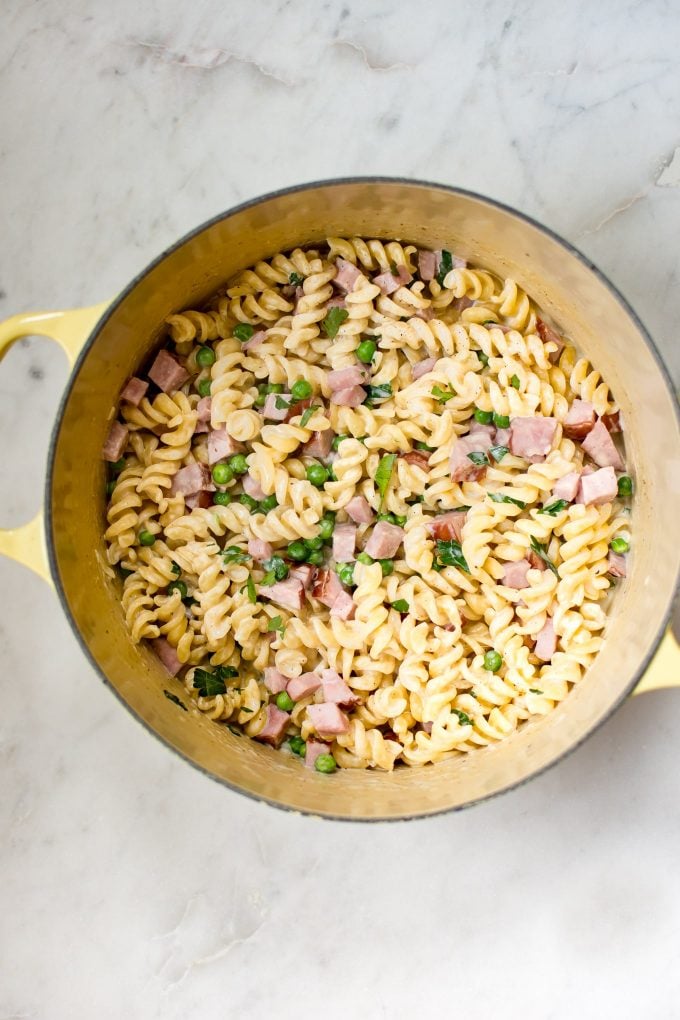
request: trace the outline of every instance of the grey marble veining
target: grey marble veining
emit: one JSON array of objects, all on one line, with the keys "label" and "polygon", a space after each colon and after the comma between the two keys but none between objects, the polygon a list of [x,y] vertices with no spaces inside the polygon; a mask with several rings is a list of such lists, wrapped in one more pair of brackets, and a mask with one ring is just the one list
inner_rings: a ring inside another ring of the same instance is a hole
[{"label": "grey marble veining", "polygon": [[[420,823],[363,827],[303,819],[240,799],[190,769],[137,727],[92,674],[48,589],[13,563],[0,562],[2,611],[0,1007],[0,1019],[264,1017],[428,1017],[668,1020],[678,1014],[680,901],[677,736],[680,725],[680,697],[672,691],[630,702],[570,760],[519,791],[470,811]],[[619,286],[646,322],[679,383],[677,239],[680,222],[680,11],[661,0],[633,3],[429,2],[295,2],[99,3],[69,0],[58,5],[7,0],[0,37],[0,202],[0,313],[93,303],[112,295],[179,234],[235,202],[275,188],[316,178],[368,173],[414,176],[464,186],[509,202],[545,222],[584,250]],[[4,464],[0,524],[24,520],[40,501],[48,432],[66,376],[65,361],[46,340],[18,344],[0,368],[0,431]]]}]

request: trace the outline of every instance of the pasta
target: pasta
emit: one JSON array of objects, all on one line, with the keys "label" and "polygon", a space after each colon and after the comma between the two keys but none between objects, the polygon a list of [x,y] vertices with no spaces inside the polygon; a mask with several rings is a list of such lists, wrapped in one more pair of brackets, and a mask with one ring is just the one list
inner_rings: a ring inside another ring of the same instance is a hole
[{"label": "pasta", "polygon": [[431,252],[394,240],[330,237],[324,246],[277,254],[234,276],[205,308],[181,311],[166,318],[167,343],[147,371],[154,388],[137,376],[127,384],[103,454],[110,463],[105,535],[108,563],[122,573],[122,610],[133,641],[148,641],[201,713],[304,759],[319,771],[425,765],[476,752],[549,713],[580,682],[602,646],[613,585],[626,574],[632,481],[625,473],[618,406],[599,372],[546,321],[522,287],[443,251]]}]

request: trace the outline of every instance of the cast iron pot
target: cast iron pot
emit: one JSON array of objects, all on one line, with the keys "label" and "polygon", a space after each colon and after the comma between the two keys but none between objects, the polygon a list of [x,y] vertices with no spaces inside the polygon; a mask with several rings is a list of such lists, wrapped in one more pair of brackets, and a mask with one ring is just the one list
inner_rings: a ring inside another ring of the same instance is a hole
[{"label": "cast iron pot", "polygon": [[[55,424],[49,455],[44,513],[26,526],[0,534],[0,551],[31,567],[54,585],[81,646],[100,676],[147,729],[196,766],[233,789],[278,806],[331,817],[371,820],[409,818],[460,808],[520,784],[560,760],[586,738],[633,691],[680,683],[680,650],[667,627],[680,567],[676,508],[680,505],[680,439],[678,409],[667,373],[649,335],[622,296],[587,259],[552,232],[514,210],[479,195],[439,185],[393,179],[370,178],[324,182],[281,191],[241,205],[200,226],[156,259],[113,302],[82,310],[16,316],[0,326],[0,353],[20,337],[40,333],[61,342],[74,366]],[[618,588],[605,646],[587,676],[549,716],[519,730],[511,739],[460,759],[421,768],[400,768],[389,774],[342,769],[331,778],[304,769],[297,758],[276,753],[211,721],[190,705],[186,712],[165,696],[166,690],[188,703],[182,684],[170,678],[148,648],[130,642],[120,604],[120,583],[104,573],[105,482],[101,448],[124,382],[160,343],[166,315],[199,305],[236,271],[281,250],[322,241],[328,235],[397,238],[428,247],[448,247],[502,276],[513,277],[579,346],[611,386],[623,410],[628,460],[635,482],[631,527],[635,542],[629,579]]]}]

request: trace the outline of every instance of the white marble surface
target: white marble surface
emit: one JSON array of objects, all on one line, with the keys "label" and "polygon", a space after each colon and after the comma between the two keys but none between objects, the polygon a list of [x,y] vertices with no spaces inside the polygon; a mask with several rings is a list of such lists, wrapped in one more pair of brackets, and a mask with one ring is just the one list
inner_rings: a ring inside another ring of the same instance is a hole
[{"label": "white marble surface", "polygon": [[[680,910],[678,745],[680,693],[658,693],[630,702],[568,762],[517,792],[468,812],[419,823],[359,827],[293,817],[239,798],[194,772],[134,724],[88,668],[49,590],[19,567],[2,561],[0,765],[0,1019],[138,1018],[393,1017],[662,1020],[678,1016]],[[0,39],[1,313],[98,301],[112,294],[177,235],[235,202],[295,181],[357,173],[395,173],[464,185],[512,203],[543,220],[583,248],[622,288],[653,332],[679,381],[677,241],[680,224],[680,11],[670,3],[456,2],[287,2],[104,3],[4,1]],[[0,433],[3,459],[1,524],[24,520],[39,502],[47,434],[67,369],[48,341],[29,340],[13,350],[0,371]]]}]

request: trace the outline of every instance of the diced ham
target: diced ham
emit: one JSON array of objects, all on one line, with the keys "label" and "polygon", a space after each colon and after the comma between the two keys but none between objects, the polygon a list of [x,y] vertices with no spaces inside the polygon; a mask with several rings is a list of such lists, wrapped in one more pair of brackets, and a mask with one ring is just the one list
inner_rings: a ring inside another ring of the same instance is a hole
[{"label": "diced ham", "polygon": [[272,694],[277,694],[285,691],[288,683],[288,678],[284,676],[281,672],[274,667],[265,667],[264,672],[264,684]]},{"label": "diced ham", "polygon": [[337,598],[345,592],[342,584],[335,571],[328,569],[318,569],[316,574],[312,590],[312,595],[329,608],[332,608]]},{"label": "diced ham", "polygon": [[335,703],[322,703],[308,706],[307,712],[313,727],[320,736],[332,736],[344,734],[349,731],[349,721],[347,717]]},{"label": "diced ham", "polygon": [[186,497],[203,490],[210,483],[210,473],[207,467],[203,463],[195,462],[180,469],[174,476],[171,487],[171,495],[183,494]]},{"label": "diced ham", "polygon": [[454,300],[452,307],[460,313],[471,307],[476,303],[472,299],[467,296],[463,296]]},{"label": "diced ham", "polygon": [[551,499],[564,499],[569,502],[573,501],[576,497],[580,481],[580,473],[576,471],[572,471],[561,477],[552,488]]},{"label": "diced ham", "polygon": [[185,507],[190,510],[197,508],[202,508],[206,509],[213,505],[213,499],[210,491],[204,490],[200,490],[202,491],[185,496]]},{"label": "diced ham", "polygon": [[366,374],[364,369],[358,365],[353,365],[346,368],[335,370],[328,373],[327,379],[329,386],[332,391],[339,391],[361,385],[366,380]]},{"label": "diced ham", "polygon": [[496,430],[494,426],[482,424],[475,421],[473,421],[469,429],[469,435],[481,435],[486,437],[489,441],[489,445],[493,445],[495,441]]},{"label": "diced ham", "polygon": [[450,468],[452,480],[457,481],[472,479],[478,479],[487,469],[484,465],[476,465],[467,455],[474,452],[487,452],[493,443],[486,432],[478,432],[460,438],[454,442],[450,457]]},{"label": "diced ham", "polygon": [[526,458],[539,457],[543,458],[550,452],[551,446],[557,430],[557,420],[551,417],[534,416],[530,417],[516,417],[511,421],[510,432],[510,448],[513,455]]},{"label": "diced ham", "polygon": [[102,451],[102,455],[103,459],[109,462],[114,463],[121,458],[127,442],[129,432],[128,427],[123,425],[117,421],[113,421],[111,425],[105,442]]},{"label": "diced ham", "polygon": [[248,541],[248,554],[254,559],[258,561],[266,560],[271,558],[273,554],[273,547],[269,542],[256,538],[250,538]]},{"label": "diced ham", "polygon": [[352,597],[348,593],[343,590],[336,598],[331,608],[331,615],[343,620],[348,620],[353,619],[355,613],[356,607]]},{"label": "diced ham", "polygon": [[586,437],[595,424],[595,413],[594,408],[591,402],[575,399],[572,404],[563,422],[563,432],[567,437],[572,439],[581,440]]},{"label": "diced ham", "polygon": [[613,467],[608,466],[589,473],[582,472],[576,502],[588,505],[600,505],[614,499],[618,492],[616,476]]},{"label": "diced ham", "polygon": [[177,657],[176,649],[164,638],[160,637],[149,641],[154,652],[171,675],[174,676],[179,672],[183,665]]},{"label": "diced ham", "polygon": [[530,564],[528,559],[522,559],[515,562],[506,563],[504,569],[503,577],[501,582],[504,586],[516,589],[521,589],[528,586],[527,573],[530,568]]},{"label": "diced ham", "polygon": [[430,454],[424,451],[414,450],[400,455],[400,459],[413,466],[417,466],[424,471],[427,471],[429,466]]},{"label": "diced ham", "polygon": [[362,386],[354,386],[345,389],[334,391],[331,396],[331,402],[337,405],[351,407],[356,407],[361,406],[366,398],[367,392]]},{"label": "diced ham", "polygon": [[540,631],[538,632],[534,649],[534,653],[542,662],[549,662],[555,652],[557,643],[557,638],[552,619],[548,618]]},{"label": "diced ham", "polygon": [[147,392],[149,387],[149,383],[137,377],[132,377],[127,383],[120,395],[120,399],[129,403],[136,407],[138,407]]},{"label": "diced ham", "polygon": [[246,342],[242,344],[241,350],[250,350],[260,345],[266,336],[266,330],[257,330]]},{"label": "diced ham", "polygon": [[610,551],[608,555],[608,573],[615,577],[623,578],[627,576],[626,563],[626,559],[625,555],[617,554],[612,551]]},{"label": "diced ham", "polygon": [[148,372],[148,376],[162,391],[167,392],[175,391],[189,378],[189,374],[183,366],[166,350],[160,350]]},{"label": "diced ham", "polygon": [[399,265],[397,268],[397,277],[402,285],[407,285],[412,282],[413,276],[406,267],[405,265]]},{"label": "diced ham", "polygon": [[552,343],[557,346],[557,350],[553,352],[549,355],[549,360],[554,363],[558,361],[561,353],[565,346],[565,342],[559,334],[538,317],[536,325],[538,334],[543,343]]},{"label": "diced ham", "polygon": [[418,362],[412,366],[412,379],[415,381],[433,370],[438,359],[431,357]]},{"label": "diced ham", "polygon": [[312,397],[292,403],[288,411],[285,421],[287,422],[291,421],[294,417],[299,416],[312,405],[315,398]]},{"label": "diced ham", "polygon": [[243,450],[243,445],[232,438],[224,427],[210,431],[208,439],[208,461],[211,466]]},{"label": "diced ham", "polygon": [[332,444],[335,434],[330,428],[320,432],[313,432],[309,441],[303,445],[301,452],[302,455],[324,460],[328,457],[331,452]]},{"label": "diced ham", "polygon": [[346,308],[346,303],[345,298],[341,297],[332,297],[326,304],[326,308],[328,309],[336,307],[339,308]]},{"label": "diced ham", "polygon": [[467,517],[467,511],[451,511],[434,517],[427,526],[430,533],[435,540],[449,541],[454,540],[460,542],[462,538],[462,529]]},{"label": "diced ham", "polygon": [[346,708],[352,708],[358,704],[360,699],[349,687],[336,671],[331,669],[325,669],[320,671],[320,675],[322,680],[324,701],[328,703],[334,703]]},{"label": "diced ham", "polygon": [[242,478],[242,483],[243,489],[246,494],[259,501],[265,499],[266,495],[262,489],[259,483],[251,474],[247,473]]},{"label": "diced ham", "polygon": [[436,316],[433,308],[428,306],[424,308],[420,308],[413,313],[413,317],[417,317],[427,322],[432,320]]},{"label": "diced ham", "polygon": [[374,277],[372,282],[379,287],[383,295],[389,295],[396,291],[400,286],[406,285],[412,281],[413,277],[408,271],[405,266],[399,266],[396,273],[388,272],[384,272]]},{"label": "diced ham", "polygon": [[330,746],[326,743],[310,739],[306,741],[305,767],[314,769],[317,758],[321,755],[330,753]]},{"label": "diced ham", "polygon": [[321,678],[316,672],[306,672],[297,677],[290,679],[287,685],[287,692],[293,701],[298,701],[316,692],[320,688],[322,683]]},{"label": "diced ham", "polygon": [[354,524],[342,524],[335,527],[333,534],[333,542],[332,544],[333,556],[336,562],[343,563],[352,561],[355,557],[356,537],[357,529]]},{"label": "diced ham", "polygon": [[268,598],[282,607],[294,610],[298,610],[302,608],[304,597],[304,591],[302,583],[299,579],[290,577],[261,590],[260,594]]},{"label": "diced ham", "polygon": [[305,590],[309,589],[312,583],[315,573],[315,568],[310,564],[299,564],[289,569],[289,577],[300,580]]},{"label": "diced ham", "polygon": [[600,468],[610,466],[618,470],[623,470],[624,465],[611,437],[602,421],[598,421],[586,436],[582,443],[582,448]]},{"label": "diced ham", "polygon": [[418,252],[418,267],[421,280],[427,282],[433,279],[436,273],[436,257],[434,251],[422,250]]},{"label": "diced ham", "polygon": [[355,496],[346,504],[344,508],[350,518],[357,524],[368,523],[372,522],[374,515],[373,511],[365,497],[361,496]]},{"label": "diced ham", "polygon": [[371,535],[365,547],[365,552],[374,559],[392,558],[396,553],[403,540],[404,534],[403,528],[385,521],[379,521],[375,526]]},{"label": "diced ham", "polygon": [[358,279],[362,275],[360,270],[350,262],[342,258],[336,260],[337,273],[332,283],[346,293],[351,292],[354,288]]},{"label": "diced ham", "polygon": [[511,431],[509,429],[496,429],[494,441],[494,445],[509,448],[510,444]]},{"label": "diced ham", "polygon": [[531,569],[544,570],[548,568],[545,563],[541,558],[533,549],[527,552],[527,557]]},{"label": "diced ham", "polygon": [[266,718],[264,727],[256,737],[257,740],[270,744],[271,746],[278,747],[282,742],[290,717],[289,713],[281,711],[276,705],[268,704],[266,708]]},{"label": "diced ham", "polygon": [[609,414],[602,415],[601,421],[610,433],[615,433],[622,432],[623,430],[619,411]]},{"label": "diced ham", "polygon": [[210,425],[208,421],[197,421],[194,431],[194,434],[205,434],[210,432]]},{"label": "diced ham", "polygon": [[209,422],[211,417],[212,398],[208,396],[200,399],[197,405],[196,412],[197,410],[197,422]]},{"label": "diced ham", "polygon": [[[263,410],[263,414],[265,418],[276,421],[285,421],[289,412],[289,403],[291,398],[289,393],[283,393],[279,394],[273,393],[269,393],[266,398]],[[286,405],[277,408],[277,400]]]}]

